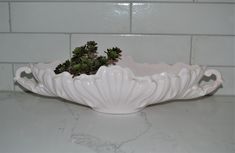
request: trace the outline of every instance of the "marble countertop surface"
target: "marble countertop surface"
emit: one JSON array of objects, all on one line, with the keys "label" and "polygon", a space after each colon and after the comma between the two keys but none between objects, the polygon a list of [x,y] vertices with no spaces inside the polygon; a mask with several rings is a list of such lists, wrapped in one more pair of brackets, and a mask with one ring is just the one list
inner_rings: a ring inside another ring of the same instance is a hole
[{"label": "marble countertop surface", "polygon": [[111,115],[96,112],[87,107],[58,99],[43,97],[27,93],[0,92],[0,153],[235,153],[235,97],[231,96],[216,96],[206,97],[195,100],[166,102],[167,103],[150,106],[138,113],[126,115]]}]

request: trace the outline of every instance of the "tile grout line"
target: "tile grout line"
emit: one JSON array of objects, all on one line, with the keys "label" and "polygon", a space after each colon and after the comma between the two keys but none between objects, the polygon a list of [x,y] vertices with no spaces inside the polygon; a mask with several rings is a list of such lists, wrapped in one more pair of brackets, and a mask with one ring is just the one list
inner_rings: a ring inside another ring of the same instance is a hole
[{"label": "tile grout line", "polygon": [[72,47],[72,34],[69,34],[69,58],[73,57],[72,56],[71,52],[73,51],[71,51]]},{"label": "tile grout line", "polygon": [[12,22],[11,17],[11,2],[8,2],[8,11],[9,15],[8,13],[9,17],[9,22],[8,20],[9,24],[9,32],[12,32],[12,24],[11,20]]},{"label": "tile grout line", "polygon": [[[0,64],[13,64],[11,65],[20,64],[35,64],[40,63],[43,61],[39,62],[0,62]],[[235,65],[207,65],[209,67],[214,67],[229,68],[235,68]],[[14,76],[14,69],[12,69],[12,72]],[[204,65],[206,64],[197,64],[200,65]]]},{"label": "tile grout line", "polygon": [[[12,1],[9,2],[13,3],[154,3],[163,3],[178,4],[176,3],[185,4],[190,4],[194,3],[205,4],[235,4],[235,2],[200,2],[199,0],[199,2],[195,0],[191,1],[169,1],[171,0],[163,1],[152,1],[148,0],[144,1],[140,1],[136,0],[132,1],[128,0],[130,1],[119,0],[121,1],[102,0],[96,0],[98,1],[93,0],[89,1],[81,0],[82,1],[70,0],[67,1],[63,0],[58,0],[52,1],[54,0],[47,0],[49,1],[43,0],[29,1],[25,0],[19,1],[14,0]],[[6,1],[0,1],[3,2],[8,2],[10,1],[4,0]]]},{"label": "tile grout line", "polygon": [[13,90],[15,93],[15,83],[14,79],[15,69],[15,64],[14,63],[10,64],[12,65],[12,72],[13,86]]},{"label": "tile grout line", "polygon": [[193,40],[193,36],[191,34],[190,39],[190,48],[189,59],[189,63],[191,66],[192,62],[192,52]]},{"label": "tile grout line", "polygon": [[130,32],[131,34],[132,32],[132,13],[133,9],[132,11],[133,7],[133,3],[131,1],[129,10],[130,14],[130,23],[129,21],[130,27],[129,26],[130,30],[129,28]]},{"label": "tile grout line", "polygon": [[217,37],[234,37],[235,35],[235,34],[203,34],[183,33],[132,33],[129,32],[125,33],[115,33],[109,32],[105,33],[95,32],[0,32],[0,34],[39,34],[37,35],[44,34],[52,34],[57,35],[68,34],[79,34],[96,35],[131,35],[157,35],[176,36],[189,36],[193,35],[196,36],[200,36]]},{"label": "tile grout line", "polygon": [[[2,62],[2,61],[0,61],[0,64],[29,64],[29,63],[32,63],[35,64],[38,63],[38,62]],[[40,61],[39,62],[40,62]]]}]

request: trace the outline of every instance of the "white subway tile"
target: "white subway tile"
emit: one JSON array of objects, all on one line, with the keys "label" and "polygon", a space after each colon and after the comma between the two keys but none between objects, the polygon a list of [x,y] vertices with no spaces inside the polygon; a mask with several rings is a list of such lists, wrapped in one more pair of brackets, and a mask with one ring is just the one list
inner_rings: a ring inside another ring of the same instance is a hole
[{"label": "white subway tile", "polygon": [[235,66],[235,37],[231,36],[216,36],[218,37],[212,36],[195,36],[194,38],[193,36],[192,51],[192,62],[196,64],[211,65]]},{"label": "white subway tile", "polygon": [[69,57],[69,37],[68,35],[60,34],[53,34],[55,35],[49,34],[0,34],[0,45],[1,51],[0,62],[41,62],[50,61],[58,59],[65,59]]},{"label": "white subway tile", "polygon": [[205,4],[199,3],[201,4],[195,3],[133,3],[133,12],[132,31],[138,33],[162,33],[199,34],[235,34],[235,5],[231,4]]},{"label": "white subway tile", "polygon": [[13,3],[11,8],[12,12],[12,30],[15,32],[109,32],[120,33],[129,31],[129,20],[130,8],[129,3],[78,3],[74,2],[66,3],[67,2],[59,3],[25,3]]},{"label": "white subway tile", "polygon": [[0,32],[9,32],[9,16],[8,3],[0,3]]},{"label": "white subway tile", "polygon": [[196,2],[222,2],[220,3],[229,2],[235,2],[235,0],[196,0]]},{"label": "white subway tile", "polygon": [[86,35],[82,35],[76,34],[78,35],[72,35],[72,49],[79,46],[84,45],[88,41],[95,40],[98,44],[98,49],[101,54],[108,48],[116,46],[123,50],[123,53],[126,54],[131,55],[135,60],[139,62],[154,63],[161,63],[159,62],[171,63],[182,62],[189,63],[190,41],[190,36],[178,36],[156,35]]},{"label": "white subway tile", "polygon": [[12,69],[12,65],[10,64],[0,64],[0,91],[2,90],[9,91],[13,90],[13,78]]},{"label": "white subway tile", "polygon": [[215,94],[220,95],[235,95],[235,67],[210,67],[208,68],[219,70],[217,71],[221,72],[224,82],[221,89],[220,87]]}]

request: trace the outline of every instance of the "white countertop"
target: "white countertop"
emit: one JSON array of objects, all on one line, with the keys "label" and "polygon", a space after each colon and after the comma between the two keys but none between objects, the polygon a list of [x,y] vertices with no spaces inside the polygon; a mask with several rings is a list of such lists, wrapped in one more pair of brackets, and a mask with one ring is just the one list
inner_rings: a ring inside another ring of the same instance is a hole
[{"label": "white countertop", "polygon": [[195,100],[170,102],[149,107],[135,114],[123,115],[111,115],[98,113],[86,107],[58,99],[42,97],[32,94],[22,93],[0,92],[0,153],[235,153],[235,97],[229,96],[216,96],[206,97]]}]

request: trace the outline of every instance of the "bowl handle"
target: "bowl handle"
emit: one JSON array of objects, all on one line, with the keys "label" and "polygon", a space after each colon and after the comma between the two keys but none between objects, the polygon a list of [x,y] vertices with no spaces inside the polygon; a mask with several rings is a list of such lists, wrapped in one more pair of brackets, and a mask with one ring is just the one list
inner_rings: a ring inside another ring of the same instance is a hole
[{"label": "bowl handle", "polygon": [[214,82],[210,84],[203,84],[205,85],[199,84],[199,86],[203,91],[203,95],[207,95],[211,93],[221,86],[221,85],[223,82],[223,80],[220,72],[214,69],[209,69],[205,71],[204,76],[209,77],[213,75],[217,76],[216,77],[216,81],[215,79]]},{"label": "bowl handle", "polygon": [[32,71],[30,67],[24,66],[26,67],[21,67],[17,69],[14,80],[16,81],[22,86],[28,90],[41,95],[48,96],[55,96],[55,95],[48,91],[48,89],[42,84],[38,82],[33,78],[29,79],[25,77],[21,77],[21,73],[24,72],[28,74],[32,73]]}]

